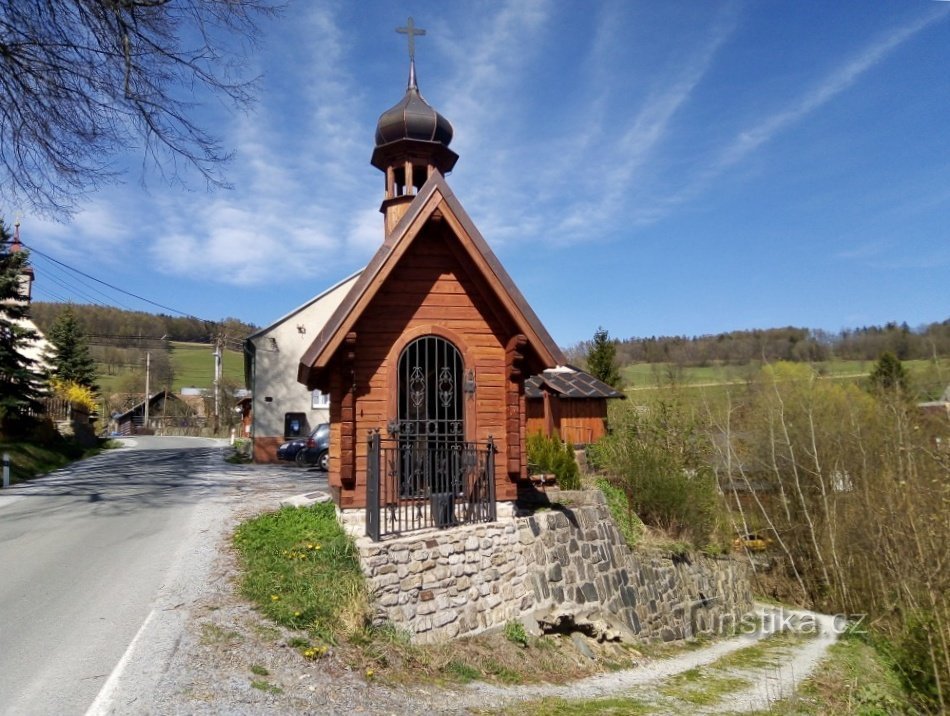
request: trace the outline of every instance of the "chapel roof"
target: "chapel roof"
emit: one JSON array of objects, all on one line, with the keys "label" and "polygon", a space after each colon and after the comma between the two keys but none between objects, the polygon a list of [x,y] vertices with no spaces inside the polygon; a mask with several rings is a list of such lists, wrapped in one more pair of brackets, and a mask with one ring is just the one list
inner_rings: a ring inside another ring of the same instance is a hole
[{"label": "chapel roof", "polygon": [[301,359],[298,371],[298,381],[312,386],[314,373],[325,367],[363,311],[426,223],[438,212],[451,224],[456,224],[459,241],[472,258],[473,266],[480,270],[517,326],[544,364],[552,367],[565,362],[561,351],[478,230],[440,173],[435,171],[412,201],[406,213],[386,239]]}]

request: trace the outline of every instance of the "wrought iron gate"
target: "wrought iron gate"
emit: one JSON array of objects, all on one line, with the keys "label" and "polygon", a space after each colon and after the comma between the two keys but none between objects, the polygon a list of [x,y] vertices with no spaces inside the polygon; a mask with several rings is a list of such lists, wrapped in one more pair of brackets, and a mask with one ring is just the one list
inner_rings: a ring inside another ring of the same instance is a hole
[{"label": "wrought iron gate", "polygon": [[[491,437],[486,443],[456,442],[440,449],[422,452],[412,443],[398,439],[383,439],[377,430],[368,436],[366,524],[368,536],[377,541],[384,535],[404,533],[431,527],[445,528],[455,525],[494,521],[496,517],[494,460],[496,451]],[[423,482],[417,478],[436,463],[444,466],[441,471],[450,476],[445,485]],[[407,483],[418,487],[410,493],[405,488]]]},{"label": "wrought iron gate", "polygon": [[395,433],[407,439],[423,437],[431,442],[442,443],[464,439],[464,405],[461,392],[462,368],[461,356],[453,344],[439,336],[425,336],[415,340],[404,349],[400,357],[398,367],[398,412],[396,425],[390,425],[390,434]]},{"label": "wrought iron gate", "polygon": [[367,516],[367,533],[378,540],[380,535],[432,526],[442,527],[467,522],[494,520],[494,447],[491,441],[481,445],[465,440],[463,369],[461,355],[453,344],[439,336],[424,336],[410,343],[401,353],[397,368],[397,416],[388,424],[389,440],[383,440],[377,432],[369,437]]}]

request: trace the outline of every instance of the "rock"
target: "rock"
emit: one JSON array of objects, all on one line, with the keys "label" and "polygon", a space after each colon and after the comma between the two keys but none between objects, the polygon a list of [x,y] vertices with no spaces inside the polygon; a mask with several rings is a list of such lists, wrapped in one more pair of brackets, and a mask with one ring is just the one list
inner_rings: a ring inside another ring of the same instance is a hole
[{"label": "rock", "polygon": [[586,638],[580,632],[573,632],[571,635],[571,639],[575,646],[582,655],[591,660],[595,660],[596,658],[593,652],[587,642]]}]

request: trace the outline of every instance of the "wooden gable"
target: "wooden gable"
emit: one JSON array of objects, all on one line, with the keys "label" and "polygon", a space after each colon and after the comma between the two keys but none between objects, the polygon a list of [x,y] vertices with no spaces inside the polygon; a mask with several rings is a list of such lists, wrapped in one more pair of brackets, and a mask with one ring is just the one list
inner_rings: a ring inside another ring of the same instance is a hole
[{"label": "wooden gable", "polygon": [[501,312],[507,315],[527,341],[533,355],[531,371],[536,372],[564,363],[563,355],[485,241],[441,175],[436,170],[423,186],[405,215],[387,238],[340,306],[302,357],[298,371],[298,380],[312,389],[329,385],[321,375],[378,292],[427,224],[444,222],[449,231],[444,236],[450,249],[468,264],[467,273],[484,286],[487,293],[493,294]]}]

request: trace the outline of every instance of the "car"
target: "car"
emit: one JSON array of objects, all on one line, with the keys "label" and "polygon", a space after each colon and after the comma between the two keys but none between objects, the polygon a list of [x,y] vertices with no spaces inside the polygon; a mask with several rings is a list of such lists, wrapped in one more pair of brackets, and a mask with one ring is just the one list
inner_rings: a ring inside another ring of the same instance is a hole
[{"label": "car", "polygon": [[773,540],[766,535],[761,533],[749,533],[736,538],[733,543],[733,548],[738,551],[747,550],[751,552],[759,552],[764,551],[770,547]]},{"label": "car", "polygon": [[298,438],[282,443],[277,450],[277,456],[279,460],[293,461],[302,466],[315,466],[322,471],[326,471],[328,467],[329,432],[329,423],[323,423],[316,426],[307,438]]}]

